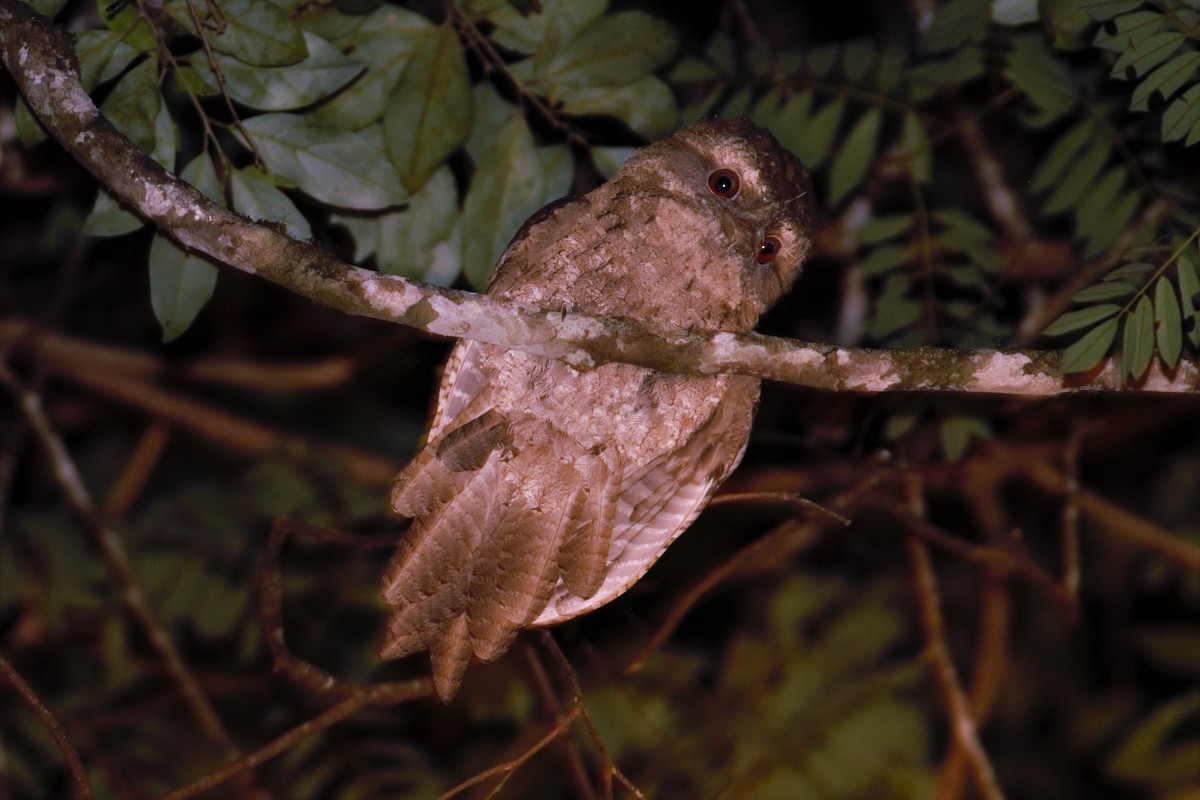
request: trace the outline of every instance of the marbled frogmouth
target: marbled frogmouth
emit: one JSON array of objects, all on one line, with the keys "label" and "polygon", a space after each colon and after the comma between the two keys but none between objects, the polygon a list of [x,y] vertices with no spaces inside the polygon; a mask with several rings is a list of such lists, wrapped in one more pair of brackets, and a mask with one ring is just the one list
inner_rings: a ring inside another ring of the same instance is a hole
[{"label": "marbled frogmouth", "polygon": [[[397,479],[391,504],[414,522],[385,573],[384,597],[392,608],[381,656],[391,659],[430,649],[436,693],[445,701],[455,694],[472,654],[487,662],[507,650],[520,628],[554,624],[609,603],[637,581],[696,516],[743,456],[759,392],[759,380],[742,376],[687,377],[614,363],[581,373],[557,361],[472,341],[461,341],[448,359],[425,445]],[[700,121],[636,152],[610,181],[581,198],[550,205],[528,221],[502,254],[487,293],[545,309],[567,309],[636,320],[657,328],[747,332],[796,279],[811,243],[812,214],[807,171],[773,136],[744,119]]]}]

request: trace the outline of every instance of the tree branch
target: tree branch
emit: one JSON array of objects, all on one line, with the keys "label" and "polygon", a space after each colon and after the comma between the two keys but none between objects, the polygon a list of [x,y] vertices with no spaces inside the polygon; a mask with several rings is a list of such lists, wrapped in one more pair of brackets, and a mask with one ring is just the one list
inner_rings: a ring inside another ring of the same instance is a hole
[{"label": "tree branch", "polygon": [[[314,301],[346,312],[405,324],[436,335],[474,339],[557,359],[583,371],[613,360],[680,374],[739,373],[817,389],[866,392],[921,391],[1001,393],[1036,396],[1078,391],[1123,391],[1119,361],[1111,359],[1093,375],[1062,377],[1058,352],[1029,351],[955,350],[928,348],[882,351],[809,344],[751,333],[658,331],[627,321],[577,313],[533,309],[487,296],[422,284],[348,265],[314,245],[289,239],[268,224],[257,224],[219,206],[154,162],[105,120],[81,84],[72,39],[19,0],[0,0],[0,56],[40,121],[65,150],[118,199],[186,247],[225,264],[282,285]],[[1200,366],[1186,361],[1168,375],[1156,363],[1136,389],[1151,392],[1196,392],[1200,386]]]}]

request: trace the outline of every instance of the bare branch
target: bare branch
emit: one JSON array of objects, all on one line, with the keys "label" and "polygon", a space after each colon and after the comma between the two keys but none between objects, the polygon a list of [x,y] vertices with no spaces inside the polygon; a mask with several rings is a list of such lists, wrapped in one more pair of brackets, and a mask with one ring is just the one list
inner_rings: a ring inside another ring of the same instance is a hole
[{"label": "bare branch", "polygon": [[91,800],[93,794],[86,770],[78,753],[64,729],[52,712],[45,704],[34,689],[4,657],[0,654],[0,682],[6,682],[12,687],[43,724],[55,742],[66,761],[71,774],[75,797]]},{"label": "bare branch", "polygon": [[[106,122],[81,84],[71,39],[19,0],[0,0],[0,56],[38,117],[54,137],[117,198],[185,246],[225,264],[282,285],[314,301],[350,313],[401,323],[436,335],[474,339],[558,359],[582,371],[613,360],[680,374],[740,373],[812,388],[845,391],[937,391],[1051,395],[1074,391],[1125,390],[1116,358],[1092,376],[1063,379],[1058,352],[918,349],[878,351],[809,344],[755,334],[740,335],[724,332],[662,332],[626,321],[569,312],[537,310],[486,296],[421,284],[348,265],[312,244],[299,242],[223,208],[155,163]],[[1195,392],[1200,384],[1200,366],[1188,361],[1168,375],[1155,366],[1137,389],[1149,392]]]}]

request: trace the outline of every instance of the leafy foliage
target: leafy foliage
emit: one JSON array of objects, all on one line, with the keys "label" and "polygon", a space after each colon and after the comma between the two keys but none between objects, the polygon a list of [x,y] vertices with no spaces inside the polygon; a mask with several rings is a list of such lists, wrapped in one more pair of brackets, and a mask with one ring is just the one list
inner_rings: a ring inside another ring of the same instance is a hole
[{"label": "leafy foliage", "polygon": [[[337,220],[354,241],[353,252],[384,270],[449,284],[462,273],[480,287],[514,229],[534,210],[565,193],[581,160],[561,143],[538,147],[528,118],[489,81],[474,82],[468,62],[506,73],[518,100],[556,106],[564,115],[615,115],[645,137],[670,131],[678,114],[668,87],[651,73],[674,54],[674,36],[664,24],[642,12],[606,13],[606,3],[550,3],[536,13],[519,13],[506,3],[472,3],[437,22],[406,9],[383,5],[365,14],[346,13],[333,6],[286,7],[263,0],[228,0],[199,9],[187,0],[167,0],[162,9],[172,25],[127,7],[112,15],[99,3],[108,31],[87,31],[80,37],[78,50],[86,86],[108,92],[101,110],[125,134],[169,169],[181,158],[211,165],[215,181],[207,191],[241,213],[286,225],[295,235],[311,236],[311,220]],[[168,341],[184,332],[215,290],[215,274],[206,262],[158,239],[150,252],[153,305]],[[140,229],[143,224],[101,192],[85,227],[94,236],[122,236]],[[203,127],[200,152],[176,135],[180,125]],[[20,128],[30,143],[41,135],[25,113]],[[397,249],[396,232],[422,230]],[[466,196],[459,200],[452,174],[467,183]]]},{"label": "leafy foliage", "polygon": [[[826,221],[802,288],[766,323],[779,332],[851,345],[980,347],[1061,344],[1065,370],[1087,374],[1118,349],[1127,381],[1180,368],[1200,350],[1200,235],[1193,146],[1200,135],[1198,12],[1185,0],[943,0],[925,5],[874,2],[872,16],[847,21],[835,4],[732,4],[720,21],[661,5],[656,13],[590,0],[468,0],[450,5],[232,0],[115,5],[99,0],[93,10],[69,9],[84,82],[112,121],[147,153],[222,204],[388,273],[479,288],[514,230],[543,204],[595,184],[642,142],[706,114],[745,114],[769,128],[810,166]],[[764,432],[747,453],[748,488],[840,499],[852,483],[855,524],[808,560],[785,554],[716,589],[632,675],[623,670],[675,592],[763,535],[758,513],[711,513],[629,597],[556,633],[583,674],[583,701],[610,756],[652,797],[924,797],[932,795],[945,715],[917,657],[922,645],[892,538],[904,526],[878,498],[884,468],[862,456],[876,448],[929,484],[930,526],[952,528],[959,548],[939,562],[950,643],[961,667],[984,626],[972,616],[999,584],[1011,600],[1002,701],[986,724],[985,744],[1011,796],[1182,798],[1195,790],[1200,583],[1167,554],[1144,557],[1102,535],[1126,521],[1120,507],[1081,527],[1081,623],[1072,628],[1039,583],[1030,589],[1002,565],[1068,561],[1053,539],[1079,508],[1013,477],[1027,455],[1061,466],[1068,439],[1086,439],[1078,483],[1139,511],[1139,532],[1169,526],[1180,548],[1198,546],[1194,410],[1070,405],[1010,412],[953,398],[822,400],[764,395]],[[169,346],[150,379],[176,387],[200,348],[284,353],[288,359],[346,350],[387,396],[307,407],[308,432],[251,466],[175,444],[135,510],[114,523],[148,599],[243,742],[263,743],[312,717],[314,700],[270,678],[251,590],[266,528],[279,513],[343,528],[379,530],[386,489],[357,486],[329,462],[295,456],[297,441],[360,425],[355,437],[400,462],[415,439],[427,388],[396,387],[439,355],[388,329],[313,322],[313,307],[240,288],[211,325],[217,268],[152,231],[101,191],[78,212],[27,225],[28,250],[70,263],[65,242],[101,253],[86,280],[102,282],[112,264],[149,254],[149,289],[118,285],[109,315],[99,302],[71,310],[98,341],[124,336],[144,346],[145,322],[130,307],[150,306]],[[152,796],[214,769],[218,755],[199,746],[145,641],[116,603],[111,577],[54,497],[52,481],[36,455],[2,478],[21,501],[0,536],[0,631],[101,763],[96,781],[112,796]],[[456,705],[367,711],[313,736],[258,770],[257,778],[281,796],[434,797],[458,780],[513,756],[557,707],[519,656],[472,672]],[[293,651],[351,679],[423,675],[424,661],[380,667],[376,659],[378,558],[297,542],[284,551],[286,632]],[[98,497],[110,488],[133,441],[105,442],[103,432],[133,424],[50,370],[46,398]],[[47,777],[61,774],[53,746],[11,693],[0,691],[0,782],[16,797],[46,796]],[[513,775],[507,797],[567,796],[568,774],[549,747]],[[249,398],[206,385],[203,397],[273,424],[306,405],[293,395]],[[980,439],[1031,442],[1019,457],[988,462]],[[44,136],[19,99],[12,119],[30,146]],[[576,725],[562,740],[583,751],[590,740]],[[19,314],[28,295],[4,285]],[[38,0],[51,15],[65,4]]]}]

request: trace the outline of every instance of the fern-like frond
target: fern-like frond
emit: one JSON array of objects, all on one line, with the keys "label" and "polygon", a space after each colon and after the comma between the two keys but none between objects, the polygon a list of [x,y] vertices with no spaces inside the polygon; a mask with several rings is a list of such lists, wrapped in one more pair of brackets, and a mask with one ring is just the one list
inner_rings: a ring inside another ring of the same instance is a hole
[{"label": "fern-like frond", "polygon": [[1200,287],[1200,274],[1197,270],[1200,256],[1196,243],[1200,233],[1197,229],[1188,239],[1176,241],[1172,247],[1158,245],[1136,248],[1127,255],[1128,261],[1105,275],[1101,282],[1077,292],[1072,298],[1080,307],[1066,312],[1044,330],[1045,335],[1056,336],[1083,331],[1082,335],[1064,350],[1063,366],[1064,372],[1087,372],[1107,356],[1121,333],[1122,372],[1128,379],[1139,380],[1145,375],[1156,353],[1165,369],[1172,370],[1178,365],[1186,341],[1194,351],[1200,343],[1199,318],[1195,303]]},{"label": "fern-like frond", "polygon": [[1084,256],[1090,258],[1106,251],[1130,223],[1142,203],[1142,193],[1130,187],[1130,165],[1117,159],[1114,138],[1092,117],[1086,117],[1063,133],[1049,149],[1032,176],[1030,188],[1036,194],[1046,195],[1040,211],[1044,216],[1070,211],[1074,217],[1076,236],[1083,244]]},{"label": "fern-like frond", "polygon": [[1160,97],[1163,103],[1161,135],[1164,142],[1183,140],[1186,147],[1200,141],[1200,32],[1200,11],[1193,2],[1162,2],[1151,4],[1105,0],[1081,0],[1080,7],[1094,19],[1103,23],[1093,42],[1095,47],[1115,53],[1117,57],[1111,68],[1112,77],[1137,83],[1130,97],[1130,108],[1135,111],[1148,111],[1153,97]]}]

